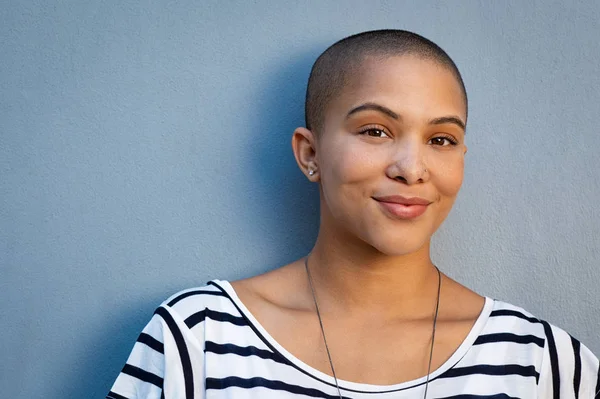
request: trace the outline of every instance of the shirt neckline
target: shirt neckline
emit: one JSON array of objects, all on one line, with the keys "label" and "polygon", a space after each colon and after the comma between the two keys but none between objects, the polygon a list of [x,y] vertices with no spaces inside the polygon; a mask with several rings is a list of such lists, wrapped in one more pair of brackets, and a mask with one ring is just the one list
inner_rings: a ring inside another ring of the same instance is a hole
[{"label": "shirt neckline", "polygon": [[[226,280],[213,280],[212,282],[226,292],[230,298],[256,330],[260,332],[263,338],[285,358],[308,375],[335,386],[335,379],[330,375],[322,372],[310,366],[295,356],[278,343],[253,315],[240,299],[230,282]],[[430,373],[429,381],[433,380],[455,366],[466,354],[473,345],[483,329],[494,307],[494,299],[484,296],[485,301],[481,312],[467,336],[451,356],[439,367]],[[385,393],[404,390],[420,386],[426,383],[427,375],[417,379],[390,385],[380,385],[361,383],[338,379],[338,383],[341,389],[348,391],[360,393]]]}]

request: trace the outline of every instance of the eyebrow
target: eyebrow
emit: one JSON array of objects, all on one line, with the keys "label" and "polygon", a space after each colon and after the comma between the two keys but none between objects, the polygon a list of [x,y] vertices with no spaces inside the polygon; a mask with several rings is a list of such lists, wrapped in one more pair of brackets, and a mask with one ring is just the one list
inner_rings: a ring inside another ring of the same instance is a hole
[{"label": "eyebrow", "polygon": [[466,130],[466,127],[464,122],[459,118],[455,116],[445,116],[443,117],[435,118],[429,121],[429,124],[434,125],[446,124],[449,123],[454,124],[458,126],[464,130],[462,131]]},{"label": "eyebrow", "polygon": [[[369,102],[360,105],[354,108],[349,111],[346,117],[347,118],[356,113],[364,111],[371,110],[377,111],[397,120],[402,120],[401,116],[390,109],[386,107],[379,104]],[[459,117],[455,116],[445,116],[441,117],[435,118],[429,121],[429,125],[438,125],[450,123],[459,126],[461,129],[466,130],[466,125]]]},{"label": "eyebrow", "polygon": [[397,120],[401,119],[400,115],[396,114],[395,112],[388,108],[384,106],[374,103],[366,103],[356,107],[349,111],[346,117],[347,118],[356,113],[368,110],[374,110],[379,112],[385,114],[390,117]]}]

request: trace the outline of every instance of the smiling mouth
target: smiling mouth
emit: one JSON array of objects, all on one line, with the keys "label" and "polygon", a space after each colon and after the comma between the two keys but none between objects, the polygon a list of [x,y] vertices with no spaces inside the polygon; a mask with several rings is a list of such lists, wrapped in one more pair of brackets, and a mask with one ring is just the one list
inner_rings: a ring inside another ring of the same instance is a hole
[{"label": "smiling mouth", "polygon": [[417,218],[426,212],[427,208],[432,203],[421,198],[405,198],[403,197],[399,198],[381,197],[379,198],[373,198],[388,215],[396,219],[409,220]]}]

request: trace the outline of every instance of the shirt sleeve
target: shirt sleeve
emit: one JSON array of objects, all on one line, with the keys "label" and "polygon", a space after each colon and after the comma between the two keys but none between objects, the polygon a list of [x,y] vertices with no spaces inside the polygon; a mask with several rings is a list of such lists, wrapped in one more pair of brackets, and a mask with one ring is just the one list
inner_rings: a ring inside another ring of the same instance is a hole
[{"label": "shirt sleeve", "polygon": [[539,380],[538,399],[593,399],[600,398],[599,392],[600,388],[599,373],[599,360],[587,347],[563,330],[543,321],[546,339]]},{"label": "shirt sleeve", "polygon": [[[126,363],[118,376],[106,398],[111,399],[151,399],[190,398],[201,399],[205,397],[203,382],[203,359],[196,354],[204,352],[198,342],[193,336],[183,321],[168,306],[164,305],[159,307],[136,341]],[[194,378],[194,371],[201,374],[200,378]]]}]

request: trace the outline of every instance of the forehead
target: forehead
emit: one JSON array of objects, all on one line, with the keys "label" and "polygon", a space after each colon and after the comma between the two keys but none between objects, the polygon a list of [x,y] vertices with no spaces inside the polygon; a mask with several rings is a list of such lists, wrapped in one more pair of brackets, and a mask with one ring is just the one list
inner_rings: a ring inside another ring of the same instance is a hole
[{"label": "forehead", "polygon": [[331,101],[327,117],[336,116],[344,117],[350,109],[367,102],[373,102],[387,107],[406,118],[429,120],[443,115],[457,115],[466,122],[466,109],[465,98],[460,85],[452,72],[445,66],[433,60],[410,55],[394,57],[373,57],[365,59],[358,68],[348,74],[345,85]]}]

